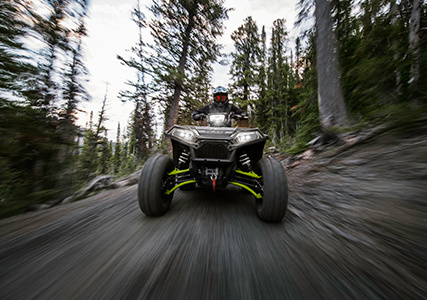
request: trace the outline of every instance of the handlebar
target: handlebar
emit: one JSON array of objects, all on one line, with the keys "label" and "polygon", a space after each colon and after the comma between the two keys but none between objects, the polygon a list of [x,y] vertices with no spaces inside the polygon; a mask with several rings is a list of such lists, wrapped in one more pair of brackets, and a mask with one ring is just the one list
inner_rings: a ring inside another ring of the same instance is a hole
[{"label": "handlebar", "polygon": [[201,114],[194,114],[193,117],[194,120],[198,121],[207,117],[207,115],[203,113],[199,113]]},{"label": "handlebar", "polygon": [[235,114],[231,116],[232,118],[239,119],[248,119],[248,116],[246,115]]},{"label": "handlebar", "polygon": [[[248,119],[248,115],[235,114],[234,112],[230,112],[228,117],[230,118],[239,119]],[[198,114],[194,114],[193,119],[197,121],[201,119],[203,119],[207,118],[207,115],[204,113],[200,113]]]}]

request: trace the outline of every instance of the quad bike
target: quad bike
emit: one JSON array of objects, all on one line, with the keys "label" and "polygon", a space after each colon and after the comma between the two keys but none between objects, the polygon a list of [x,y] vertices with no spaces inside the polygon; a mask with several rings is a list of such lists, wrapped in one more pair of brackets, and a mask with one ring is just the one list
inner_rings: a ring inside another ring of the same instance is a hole
[{"label": "quad bike", "polygon": [[280,222],[287,211],[288,193],[286,174],[281,162],[272,157],[263,157],[263,149],[268,136],[264,134],[257,128],[222,127],[230,123],[231,118],[237,119],[242,117],[225,113],[219,114],[206,115],[208,126],[180,126],[176,125],[166,131],[165,135],[171,139],[173,150],[173,159],[164,154],[157,154],[148,159],[141,172],[138,187],[138,197],[139,205],[143,213],[150,216],[159,216],[164,214],[169,210],[174,193],[176,189],[187,190],[198,187],[208,187],[214,191],[219,188],[224,188],[228,185],[238,186],[252,194],[255,198],[256,211],[260,219],[267,222]]}]

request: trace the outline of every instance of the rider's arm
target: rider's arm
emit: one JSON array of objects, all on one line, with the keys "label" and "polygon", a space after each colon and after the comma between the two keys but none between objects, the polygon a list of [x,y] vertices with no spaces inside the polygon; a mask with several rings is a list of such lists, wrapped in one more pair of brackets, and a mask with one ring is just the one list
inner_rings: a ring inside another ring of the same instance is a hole
[{"label": "rider's arm", "polygon": [[248,113],[238,107],[232,104],[231,111],[235,113],[233,114],[239,115],[243,117],[247,117],[248,114],[246,114]]},{"label": "rider's arm", "polygon": [[207,105],[205,106],[197,109],[193,112],[191,116],[194,120],[198,121],[199,120],[205,116],[209,114],[209,105]]}]

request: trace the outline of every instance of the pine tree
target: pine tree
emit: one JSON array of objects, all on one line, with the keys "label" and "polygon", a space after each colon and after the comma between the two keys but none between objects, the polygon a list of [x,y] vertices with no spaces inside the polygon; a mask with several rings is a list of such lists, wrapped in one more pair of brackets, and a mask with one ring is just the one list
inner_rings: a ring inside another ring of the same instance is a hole
[{"label": "pine tree", "polygon": [[296,101],[295,105],[291,107],[292,116],[295,121],[295,142],[293,146],[286,151],[290,153],[297,153],[307,149],[308,147],[308,143],[318,135],[320,128],[317,92],[317,80],[315,35],[313,31],[304,33],[304,35],[308,35],[307,43],[304,47],[300,43],[300,41],[305,39],[298,38],[295,51],[297,57],[295,70],[297,70],[297,81],[293,89],[293,94]]},{"label": "pine tree", "polygon": [[129,152],[134,155],[140,161],[147,159],[150,153],[153,146],[154,141],[153,118],[151,107],[148,102],[142,103],[137,102],[129,123],[130,130],[130,134],[129,138],[130,142],[129,147]]},{"label": "pine tree", "polygon": [[[88,73],[83,60],[82,47],[82,38],[87,35],[87,33],[83,21],[82,22],[77,30],[73,32],[74,40],[69,52],[70,52],[69,62],[67,65],[67,69],[64,74],[64,85],[62,93],[64,116],[67,126],[71,127],[75,122],[75,116],[78,104],[84,101],[88,101],[89,97],[88,93],[84,86],[85,77]],[[73,134],[68,134],[74,138],[75,133]]]},{"label": "pine tree", "polygon": [[[71,188],[74,179],[68,167],[71,162],[63,155],[73,138],[65,139],[60,129],[64,114],[58,110],[63,95],[60,89],[62,72],[65,68],[65,56],[70,46],[67,41],[67,36],[74,28],[72,24],[78,18],[72,13],[77,5],[85,1],[44,1],[36,4],[31,1],[13,1],[5,0],[0,3],[0,83],[0,150],[1,154],[0,165],[0,173],[8,178],[8,180],[0,180],[1,198],[6,200],[3,204],[15,207],[24,207],[32,203],[55,200],[63,196],[63,192]],[[28,42],[35,38],[40,42],[36,48]],[[68,176],[67,186],[60,184],[64,176]],[[27,49],[30,44],[33,49]]]},{"label": "pine tree", "polygon": [[351,69],[358,65],[359,61],[353,57],[360,40],[360,38],[357,33],[359,29],[357,20],[353,13],[353,9],[355,5],[355,0],[332,0],[333,12],[332,16],[334,24],[336,37],[337,39],[339,55],[341,82],[343,92],[346,103],[350,102],[350,96],[354,88],[354,80],[351,79]]},{"label": "pine tree", "polygon": [[113,170],[115,174],[119,173],[122,161],[121,145],[120,132],[120,123],[118,123],[117,134],[116,143],[115,141],[114,148],[113,156],[112,158]]},{"label": "pine tree", "polygon": [[267,54],[266,35],[265,28],[263,25],[261,33],[261,41],[259,63],[259,70],[257,80],[258,92],[257,90],[258,97],[255,110],[256,114],[256,120],[258,125],[262,131],[267,132],[269,127],[269,122],[268,118],[269,106],[267,94],[268,89],[267,84]]},{"label": "pine tree", "polygon": [[81,148],[79,157],[80,165],[79,169],[82,174],[81,177],[87,178],[89,176],[96,170],[97,166],[96,151],[95,153],[96,143],[92,127],[88,127],[85,131],[82,148]]},{"label": "pine tree", "polygon": [[249,114],[254,108],[253,102],[256,98],[256,94],[259,66],[261,51],[260,45],[261,41],[256,23],[250,16],[244,20],[244,24],[240,26],[237,30],[232,33],[231,37],[234,42],[235,51],[231,53],[232,60],[230,70],[230,74],[233,80],[233,84],[231,86],[233,100],[236,101],[243,110],[249,110]]},{"label": "pine tree", "polygon": [[[81,8],[82,10],[77,29],[70,30],[70,36],[68,36],[67,61],[63,76],[62,99],[62,108],[60,112],[60,117],[58,123],[57,130],[60,136],[61,141],[58,162],[64,162],[64,171],[62,176],[69,177],[76,172],[75,163],[76,158],[74,154],[78,146],[76,142],[79,132],[79,127],[75,124],[76,120],[77,107],[80,102],[89,100],[89,96],[84,86],[85,77],[88,73],[84,63],[82,47],[82,38],[87,35],[84,23],[85,22],[86,12],[88,8],[84,1]],[[65,178],[62,178],[61,182],[66,182]],[[70,183],[66,185],[70,188]]]},{"label": "pine tree", "polygon": [[107,120],[106,113],[106,107],[108,91],[108,86],[102,104],[101,109],[98,115],[98,120],[95,126],[93,123],[93,111],[90,115],[90,120],[87,129],[86,127],[84,142],[79,159],[81,164],[80,169],[81,172],[86,175],[86,177],[91,175],[97,170],[100,163],[98,154],[99,150],[98,146],[104,142],[105,137],[101,136],[102,132],[106,132],[106,128],[104,126],[105,121]]},{"label": "pine tree", "polygon": [[26,54],[28,51],[24,45],[23,41],[27,34],[30,25],[24,21],[24,8],[22,1],[13,1],[5,0],[0,3],[0,27],[1,31],[0,40],[0,100],[0,105],[5,105],[5,100],[12,101],[12,93],[19,96],[26,83],[22,81],[26,74],[30,74],[36,71],[31,64],[24,61],[28,58]]},{"label": "pine tree", "polygon": [[405,59],[408,40],[401,38],[402,34],[406,35],[402,30],[406,27],[404,19],[398,16],[402,14],[401,7],[394,1],[363,1],[360,6],[361,12],[357,20],[360,24],[353,39],[356,46],[351,57],[353,65],[344,61],[344,74],[343,78],[349,87],[345,89],[348,106],[351,113],[359,118],[366,119],[376,118],[378,114],[377,108],[396,104],[407,88],[408,67]]},{"label": "pine tree", "polygon": [[191,113],[196,109],[202,107],[212,101],[212,92],[213,88],[211,84],[211,74],[212,66],[210,66],[208,62],[199,61],[197,65],[193,65],[189,67],[190,72],[187,77],[186,86],[186,90],[183,97],[180,105],[180,109],[178,117],[178,124],[195,124],[191,117]]},{"label": "pine tree", "polygon": [[[344,97],[348,111],[353,120],[390,120],[397,116],[402,117],[415,107],[419,108],[425,97],[425,84],[415,84],[411,81],[414,62],[410,45],[410,33],[416,26],[411,29],[411,24],[417,24],[411,20],[415,1],[377,0],[356,1],[350,0],[332,0],[325,3],[332,5],[332,27],[337,38],[337,47],[333,53],[339,53],[339,59],[333,59],[340,62],[340,76]],[[311,65],[303,71],[296,92],[300,101],[295,107],[295,117],[313,108],[311,92],[316,90],[313,86],[317,79],[334,78],[326,76],[313,76],[313,72],[322,66],[330,67],[334,64],[325,64],[310,57],[317,52],[311,49],[310,34],[305,34],[304,38],[308,43],[308,49],[302,51],[303,55],[298,54],[298,65],[307,65],[307,58]],[[315,5],[312,0],[301,0],[299,4],[300,8],[300,23],[309,17]],[[315,130],[316,126],[306,126],[306,119],[314,120],[314,114],[309,114],[299,122],[297,136],[301,136],[302,128],[306,127]],[[421,66],[426,62],[425,53],[420,46],[420,72],[426,69]],[[420,28],[423,28],[423,17],[426,13],[426,6],[421,4],[420,9]],[[420,30],[420,44],[423,44],[423,31]],[[318,34],[325,42],[325,34]],[[419,80],[423,81],[425,77],[420,75]],[[306,100],[302,100],[301,95],[305,95]],[[311,28],[307,33],[316,29]]]},{"label": "pine tree", "polygon": [[287,64],[286,49],[287,33],[284,19],[277,19],[273,24],[271,43],[269,51],[268,74],[268,101],[270,105],[270,109],[269,113],[273,131],[273,139],[278,138],[282,140],[284,136],[289,134],[293,135],[294,130],[290,120],[291,116],[290,111],[292,100],[289,93],[291,77],[292,76],[288,62]]},{"label": "pine tree", "polygon": [[67,9],[70,2],[66,0],[52,0],[44,3],[47,10],[51,13],[46,17],[33,12],[34,24],[36,32],[44,43],[44,47],[39,52],[39,59],[38,66],[40,71],[39,76],[35,82],[36,88],[40,96],[33,105],[40,108],[48,114],[51,115],[57,111],[54,105],[57,105],[58,93],[60,86],[56,78],[60,76],[60,71],[57,64],[58,60],[63,57],[67,47],[67,37],[69,30],[64,23],[65,19],[68,14]]},{"label": "pine tree", "polygon": [[131,127],[130,136],[130,147],[129,151],[136,156],[138,160],[145,160],[149,156],[154,139],[154,131],[153,129],[154,115],[152,111],[152,106],[148,98],[148,87],[145,81],[145,77],[147,70],[145,66],[146,56],[147,55],[144,49],[145,46],[143,34],[143,30],[146,26],[145,17],[141,11],[139,2],[138,0],[137,5],[133,12],[134,21],[137,25],[139,30],[139,38],[137,46],[132,48],[132,52],[135,54],[136,58],[126,59],[121,56],[117,56],[119,60],[136,71],[137,79],[135,82],[129,81],[126,83],[133,88],[133,91],[121,91],[120,96],[123,101],[131,101],[135,103],[135,108],[129,126]]},{"label": "pine tree", "polygon": [[[154,40],[152,47],[154,53],[150,58],[149,64],[151,73],[154,79],[153,83],[158,93],[157,99],[163,101],[167,109],[165,115],[166,121],[165,127],[169,128],[177,123],[180,101],[183,93],[187,92],[187,79],[189,72],[189,66],[203,64],[208,65],[216,61],[220,55],[220,46],[217,42],[217,38],[222,35],[224,28],[222,22],[228,18],[228,9],[224,8],[222,0],[160,0],[154,2],[150,9],[155,18],[150,22],[150,27]],[[207,68],[206,72],[211,71]]]},{"label": "pine tree", "polygon": [[98,169],[100,174],[106,174],[109,172],[111,159],[112,157],[112,152],[111,145],[108,140],[107,138],[103,137],[101,142],[99,162],[99,169]]},{"label": "pine tree", "polygon": [[98,121],[94,130],[95,141],[97,142],[100,140],[102,131],[103,132],[106,131],[106,127],[105,129],[104,124],[108,119],[108,118],[106,114],[106,108],[108,97],[108,86],[107,86],[105,94],[103,100],[101,108],[98,115]]},{"label": "pine tree", "polygon": [[327,0],[316,0],[316,41],[317,57],[318,89],[319,113],[321,126],[326,130],[332,127],[338,126],[343,126],[347,124],[347,114],[340,79],[340,69],[337,48],[338,47],[335,35],[334,36],[332,17],[332,8],[331,3]]}]

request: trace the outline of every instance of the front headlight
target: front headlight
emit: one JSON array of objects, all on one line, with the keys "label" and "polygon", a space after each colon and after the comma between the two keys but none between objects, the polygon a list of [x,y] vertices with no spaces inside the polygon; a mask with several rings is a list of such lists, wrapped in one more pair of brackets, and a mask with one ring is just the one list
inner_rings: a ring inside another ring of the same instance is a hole
[{"label": "front headlight", "polygon": [[177,129],[171,134],[176,137],[190,142],[194,141],[195,137],[195,135],[193,131],[185,129]]},{"label": "front headlight", "polygon": [[221,114],[212,114],[208,116],[209,120],[208,121],[214,124],[222,124],[225,120],[225,115]]},{"label": "front headlight", "polygon": [[256,140],[260,137],[259,136],[257,132],[242,132],[238,134],[237,134],[234,140],[235,140],[235,143],[240,144],[245,143]]}]

